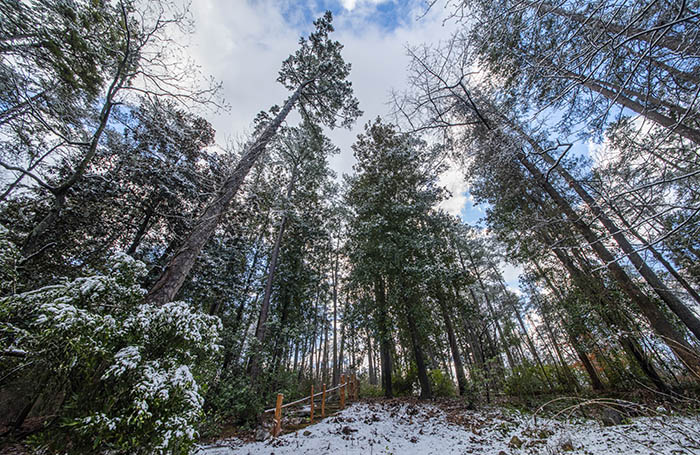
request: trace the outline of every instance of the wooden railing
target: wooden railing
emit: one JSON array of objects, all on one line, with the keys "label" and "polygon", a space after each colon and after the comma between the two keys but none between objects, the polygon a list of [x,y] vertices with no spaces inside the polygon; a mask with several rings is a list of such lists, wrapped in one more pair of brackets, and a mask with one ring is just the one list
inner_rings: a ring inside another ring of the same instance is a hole
[{"label": "wooden railing", "polygon": [[339,389],[339,397],[340,409],[345,409],[346,393],[349,399],[357,400],[359,393],[359,383],[355,374],[347,376],[341,375],[340,381],[339,385],[329,389],[323,384],[321,392],[314,393],[314,387],[312,383],[310,394],[311,395],[283,405],[284,394],[278,393],[275,407],[265,410],[264,413],[269,413],[274,411],[274,424],[271,431],[273,437],[277,437],[281,431],[282,409],[306,402],[308,399],[310,402],[310,420],[313,424],[314,416],[314,399],[321,395],[321,417],[325,419],[325,409],[327,394]]}]

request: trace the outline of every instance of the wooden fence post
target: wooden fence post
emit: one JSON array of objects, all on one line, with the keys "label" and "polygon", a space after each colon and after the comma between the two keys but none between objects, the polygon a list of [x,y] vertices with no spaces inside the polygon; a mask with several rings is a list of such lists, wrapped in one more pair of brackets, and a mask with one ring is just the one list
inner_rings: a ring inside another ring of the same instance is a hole
[{"label": "wooden fence post", "polygon": [[341,386],[340,387],[340,408],[344,410],[345,404],[345,387],[346,389],[345,375],[341,375],[340,382]]},{"label": "wooden fence post", "polygon": [[321,408],[322,418],[325,418],[325,411],[326,391],[326,385],[324,382],[322,389],[322,397]]},{"label": "wooden fence post", "polygon": [[278,392],[274,416],[275,424],[273,427],[272,433],[273,437],[277,437],[280,434],[281,430],[282,406],[283,398],[283,394],[279,393]]},{"label": "wooden fence post", "polygon": [[312,383],[311,387],[310,410],[310,422],[313,423],[314,413],[314,387]]}]

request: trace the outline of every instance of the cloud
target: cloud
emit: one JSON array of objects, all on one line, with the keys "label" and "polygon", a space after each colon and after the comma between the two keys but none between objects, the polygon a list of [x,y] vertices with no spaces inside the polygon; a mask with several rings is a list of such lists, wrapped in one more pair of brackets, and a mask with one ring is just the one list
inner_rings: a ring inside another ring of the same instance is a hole
[{"label": "cloud", "polygon": [[[508,288],[513,291],[520,295],[519,286],[519,278],[524,272],[523,268],[518,265],[514,265],[507,263],[500,263],[499,267],[503,276],[503,278],[506,283]],[[519,291],[515,291],[516,288]]]},{"label": "cloud", "polygon": [[452,215],[459,216],[467,202],[467,197],[466,193],[468,186],[462,172],[456,165],[452,165],[448,170],[440,175],[438,183],[447,189],[452,194],[449,198],[441,202],[439,207],[443,209]]},{"label": "cloud", "polygon": [[[221,144],[229,137],[248,131],[256,114],[272,105],[283,103],[289,93],[275,81],[281,62],[296,49],[299,36],[308,33],[312,27],[310,22],[303,24],[289,17],[289,9],[272,0],[193,0],[192,9],[195,16],[196,30],[190,51],[204,72],[223,82],[224,96],[232,108],[230,112],[208,117],[217,131],[217,139]],[[394,88],[400,90],[407,85],[406,70],[409,61],[405,51],[406,44],[416,45],[448,36],[449,32],[436,11],[419,20],[414,20],[423,12],[418,3],[393,7],[401,11],[401,18],[410,16],[411,20],[400,20],[390,27],[384,22],[373,20],[372,13],[383,0],[344,0],[345,11],[341,10],[334,19],[334,37],[344,45],[343,57],[353,65],[350,77],[364,115],[350,131],[339,129],[327,133],[342,152],[330,159],[331,167],[340,174],[351,173],[354,160],[350,146],[366,123],[379,115],[386,116],[390,111],[388,104],[390,90]],[[310,0],[303,10],[322,11],[317,2]],[[289,123],[294,124],[298,117],[290,115]]]},{"label": "cloud", "polygon": [[359,4],[366,4],[375,5],[386,2],[388,0],[341,0],[342,7],[351,12]]}]

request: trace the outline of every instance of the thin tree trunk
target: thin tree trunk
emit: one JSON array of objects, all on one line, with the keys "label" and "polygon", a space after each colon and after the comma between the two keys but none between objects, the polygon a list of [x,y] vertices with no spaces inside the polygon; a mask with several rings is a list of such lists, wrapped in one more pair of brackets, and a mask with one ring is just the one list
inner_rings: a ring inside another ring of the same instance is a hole
[{"label": "thin tree trunk", "polygon": [[432,397],[432,393],[428,376],[424,355],[416,322],[414,312],[416,303],[413,298],[409,298],[408,307],[405,312],[406,319],[413,352],[416,363],[418,378],[421,390],[420,397],[422,399],[429,399]]},{"label": "thin tree trunk", "polygon": [[371,339],[371,337],[368,332],[367,337],[367,344],[368,360],[368,364],[369,384],[376,385],[377,381],[374,363],[374,357]]},{"label": "thin tree trunk", "polygon": [[391,334],[389,326],[388,313],[386,306],[386,293],[383,277],[376,277],[374,285],[375,306],[377,313],[376,317],[380,346],[382,385],[384,389],[384,394],[386,398],[393,398],[392,381],[392,362],[390,338]]},{"label": "thin tree trunk", "polygon": [[338,294],[337,290],[338,286],[338,277],[339,257],[338,248],[336,248],[335,255],[335,261],[332,278],[333,284],[333,375],[332,382],[335,387],[339,382],[339,374],[338,354],[337,331],[337,300]]},{"label": "thin tree trunk", "polygon": [[435,286],[436,296],[439,304],[444,324],[446,329],[451,352],[456,373],[459,394],[464,395],[467,388],[467,383],[463,365],[453,327],[451,319],[450,319],[444,293],[440,288],[442,284],[438,283]]},{"label": "thin tree trunk", "polygon": [[[564,370],[564,374],[577,390],[579,386],[565,359],[553,330],[551,321],[543,304],[538,297],[533,288],[533,297],[539,308],[543,323],[551,341],[551,343]],[[580,349],[575,334],[568,330],[563,323],[564,331],[569,339],[571,345],[574,349],[575,354],[579,357],[591,381],[592,386],[594,390],[602,390],[604,387],[596,371],[590,363],[587,354]],[[553,283],[545,276],[543,275],[552,292],[558,295],[558,290],[553,287]],[[538,271],[542,274],[538,264],[535,262]]]},{"label": "thin tree trunk", "polygon": [[[287,216],[285,212],[281,218],[275,242],[271,256],[263,300],[257,325],[255,335],[261,347],[265,339],[266,331],[266,325],[268,317],[273,284],[283,236],[286,225]],[[250,366],[250,377],[254,383],[260,371],[259,358],[257,354],[252,354]],[[286,201],[290,200],[295,184],[297,168],[295,164],[286,193]]]},{"label": "thin tree trunk", "polygon": [[700,341],[700,321],[686,305],[681,302],[646,263],[629,242],[622,231],[603,211],[595,201],[564,167],[560,165],[529,136],[520,130],[521,135],[545,160],[551,166],[555,167],[559,173],[582,199],[604,226],[632,263],[645,280],[657,294],[679,318],[694,335]]},{"label": "thin tree trunk", "polygon": [[160,198],[158,198],[153,204],[148,206],[145,212],[145,216],[138,229],[131,244],[125,253],[132,256],[136,251],[139,245],[146,233],[150,224],[150,222],[157,208],[160,203]]},{"label": "thin tree trunk", "polygon": [[627,221],[618,211],[613,208],[615,210],[618,217],[625,227],[634,237],[638,239],[647,250],[651,252],[655,259],[661,263],[666,269],[696,302],[700,305],[700,295],[670,263],[665,258],[660,252],[646,241]]},{"label": "thin tree trunk", "polygon": [[540,368],[547,383],[551,389],[554,389],[554,386],[550,379],[548,374],[533,342],[527,331],[526,327],[519,311],[515,305],[513,305],[513,308],[515,315],[526,341],[526,344],[531,354]]},{"label": "thin tree trunk", "polygon": [[651,299],[633,282],[620,265],[616,262],[613,254],[603,245],[584,221],[580,218],[569,204],[544,177],[538,169],[528,161],[523,152],[517,152],[517,158],[532,175],[538,184],[547,192],[567,218],[583,236],[603,262],[624,291],[640,309],[654,330],[684,364],[696,377],[700,377],[700,357],[697,353],[686,341]]}]

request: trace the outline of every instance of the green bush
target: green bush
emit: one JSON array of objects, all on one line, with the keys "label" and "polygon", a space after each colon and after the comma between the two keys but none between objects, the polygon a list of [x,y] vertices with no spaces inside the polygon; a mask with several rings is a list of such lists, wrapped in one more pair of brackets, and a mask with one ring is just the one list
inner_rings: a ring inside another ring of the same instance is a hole
[{"label": "green bush", "polygon": [[24,375],[12,380],[32,383],[44,402],[56,403],[46,412],[56,416],[53,423],[33,438],[35,443],[51,451],[63,453],[158,454],[187,454],[196,438],[195,423],[201,416],[203,384],[207,383],[219,350],[218,340],[219,318],[201,314],[185,302],[172,302],[159,306],[142,304],[144,291],[135,283],[146,272],[145,265],[124,254],[113,256],[108,273],[73,280],[0,299],[0,344],[26,354],[13,365],[0,364],[0,369],[13,368]]},{"label": "green bush", "polygon": [[13,293],[17,278],[17,265],[20,259],[20,254],[18,248],[11,242],[7,239],[8,231],[3,225],[0,225],[0,296],[7,294]]},{"label": "green bush", "polygon": [[230,376],[221,381],[216,387],[215,393],[209,395],[208,400],[211,410],[207,420],[209,425],[216,424],[223,421],[229,422],[241,427],[253,427],[256,423],[257,417],[263,409],[265,403],[264,398],[250,383],[248,376]]},{"label": "green bush", "polygon": [[451,397],[456,395],[455,385],[451,379],[439,369],[434,369],[429,372],[429,376],[431,384],[431,388],[434,396],[439,397]]},{"label": "green bush", "polygon": [[384,393],[383,388],[379,385],[374,385],[364,382],[360,382],[360,391],[359,393],[361,397],[371,398],[375,398],[382,397]]},{"label": "green bush", "polygon": [[507,395],[520,396],[530,395],[543,392],[549,390],[549,386],[543,379],[539,367],[531,364],[526,364],[517,366],[511,370],[511,374],[506,379],[504,386],[504,390]]},{"label": "green bush", "polygon": [[412,396],[416,388],[417,380],[417,371],[415,366],[411,365],[404,375],[398,373],[392,374],[392,391],[395,396]]}]

